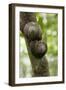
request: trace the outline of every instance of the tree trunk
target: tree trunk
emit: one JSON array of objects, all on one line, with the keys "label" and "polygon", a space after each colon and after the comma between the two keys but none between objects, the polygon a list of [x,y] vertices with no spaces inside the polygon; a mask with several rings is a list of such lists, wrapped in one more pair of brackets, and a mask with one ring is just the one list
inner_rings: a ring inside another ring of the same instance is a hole
[{"label": "tree trunk", "polygon": [[[24,36],[26,43],[28,52],[30,59],[30,60],[32,67],[33,72],[33,76],[37,77],[38,76],[49,76],[49,71],[48,62],[45,55],[41,58],[36,58],[32,53],[30,47],[30,41]],[[34,13],[25,12],[21,12],[20,15],[20,29],[23,34],[23,30],[26,24],[32,21],[33,22],[37,22],[36,17]]]}]

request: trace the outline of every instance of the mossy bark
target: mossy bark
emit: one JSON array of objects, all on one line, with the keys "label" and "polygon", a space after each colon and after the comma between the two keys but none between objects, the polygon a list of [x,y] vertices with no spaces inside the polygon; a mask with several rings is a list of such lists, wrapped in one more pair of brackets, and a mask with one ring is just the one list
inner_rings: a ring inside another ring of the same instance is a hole
[{"label": "mossy bark", "polygon": [[[33,72],[33,76],[37,77],[38,76],[49,76],[49,71],[48,62],[45,55],[41,58],[36,58],[32,53],[30,47],[30,41],[24,36],[26,43],[28,52],[30,59],[30,60],[32,67]],[[27,23],[32,21],[33,22],[37,22],[36,17],[34,13],[24,12],[20,12],[20,29],[23,34],[23,30],[25,26]]]}]

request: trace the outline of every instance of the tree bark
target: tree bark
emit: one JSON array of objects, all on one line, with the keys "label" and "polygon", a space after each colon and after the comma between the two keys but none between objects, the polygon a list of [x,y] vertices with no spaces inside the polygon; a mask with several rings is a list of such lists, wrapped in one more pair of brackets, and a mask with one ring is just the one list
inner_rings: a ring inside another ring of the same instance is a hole
[{"label": "tree bark", "polygon": [[[45,55],[41,58],[36,58],[32,53],[30,47],[30,41],[24,36],[26,43],[28,52],[30,59],[30,61],[32,66],[33,76],[37,77],[38,76],[49,76],[49,69],[48,62]],[[20,29],[23,34],[23,30],[26,24],[32,21],[33,22],[37,22],[36,17],[34,13],[25,12],[21,12],[20,15]]]}]

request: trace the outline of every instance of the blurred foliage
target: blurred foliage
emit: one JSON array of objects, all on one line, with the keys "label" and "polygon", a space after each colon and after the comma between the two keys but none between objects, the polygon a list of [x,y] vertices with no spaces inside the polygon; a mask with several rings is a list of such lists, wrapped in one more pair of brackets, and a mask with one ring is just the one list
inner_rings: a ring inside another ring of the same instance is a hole
[{"label": "blurred foliage", "polygon": [[57,75],[58,69],[58,63],[57,59],[58,53],[58,15],[56,14],[52,14],[46,13],[48,14],[42,13],[36,13],[36,16],[38,24],[40,24],[40,25],[42,29],[42,36],[43,40],[47,43],[48,47],[47,57],[49,64],[50,75],[54,75],[52,76]]},{"label": "blurred foliage", "polygon": [[[45,40],[43,41],[47,43],[48,47],[47,56],[46,54],[49,64],[50,75],[53,76],[57,75],[58,71],[58,58],[57,60],[58,56],[57,58],[58,54],[58,20],[57,22],[58,18],[58,15],[56,14],[42,13],[35,13],[38,24],[40,24],[42,31],[42,39]],[[20,68],[19,71],[20,77],[31,77],[32,75],[31,76],[32,72],[31,64],[29,58],[29,57],[26,46],[24,38],[22,33],[20,31],[20,64],[19,62],[20,66],[19,64]]]},{"label": "blurred foliage", "polygon": [[20,50],[19,54],[20,52],[19,57],[20,58],[19,61],[20,59],[19,66],[19,76],[22,77],[31,77],[32,76],[31,73],[32,75],[32,70],[30,61],[27,49],[26,45],[25,40],[22,34],[20,32],[20,43],[19,44],[20,48],[19,52]]}]

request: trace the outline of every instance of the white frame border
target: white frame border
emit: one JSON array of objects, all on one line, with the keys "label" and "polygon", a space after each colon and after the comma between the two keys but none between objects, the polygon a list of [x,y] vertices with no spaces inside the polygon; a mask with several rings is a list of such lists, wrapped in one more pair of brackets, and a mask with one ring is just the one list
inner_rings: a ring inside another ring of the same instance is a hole
[{"label": "white frame border", "polygon": [[[57,9],[45,8],[29,7],[15,7],[15,84],[31,83],[36,83],[41,82],[39,83],[44,82],[44,83],[47,82],[51,82],[62,81],[62,10],[61,9]],[[58,15],[58,30],[60,30],[58,33],[58,41],[59,39],[58,44],[58,76],[54,76],[44,77],[39,77],[25,78],[19,78],[19,27],[20,29],[19,24],[19,14],[21,11],[23,12],[27,11],[25,12],[38,12],[53,13],[57,13]]]}]

